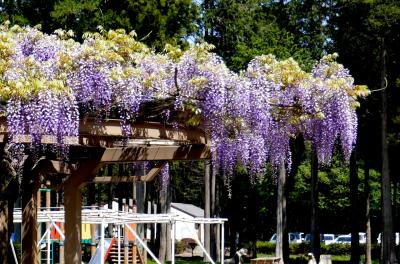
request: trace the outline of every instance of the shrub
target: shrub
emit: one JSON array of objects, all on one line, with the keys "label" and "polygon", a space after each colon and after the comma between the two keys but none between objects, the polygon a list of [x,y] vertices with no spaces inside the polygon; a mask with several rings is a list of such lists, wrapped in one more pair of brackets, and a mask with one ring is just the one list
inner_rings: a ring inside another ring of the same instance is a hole
[{"label": "shrub", "polygon": [[301,254],[305,255],[310,252],[311,252],[311,247],[310,243],[293,243],[289,245],[290,254],[302,255]]},{"label": "shrub", "polygon": [[184,241],[180,240],[181,241],[177,241],[175,244],[175,249],[177,254],[178,253],[179,254],[184,252],[186,248],[186,245]]},{"label": "shrub", "polygon": [[[16,253],[17,259],[21,259],[22,245],[19,243],[13,243],[14,248]],[[12,259],[14,259],[14,256],[13,258],[12,253],[10,249],[8,253],[11,256],[8,256]]]},{"label": "shrub", "polygon": [[321,246],[321,251],[323,254],[338,255],[346,255],[350,254],[351,246],[350,244],[346,244],[332,243],[332,244],[325,246],[322,248]]},{"label": "shrub", "polygon": [[[347,255],[351,255],[351,244],[343,244],[333,243],[329,245],[325,245],[324,243],[321,243],[321,254],[334,255],[340,256]],[[293,243],[289,244],[289,248],[290,254],[298,255],[302,255],[306,256],[311,250],[311,243]],[[271,254],[271,255],[275,254],[275,244],[267,241],[257,241],[256,244],[257,249],[257,253],[267,254]],[[379,259],[380,253],[380,244],[372,244],[372,259]],[[360,255],[365,255],[365,245],[360,243],[359,251]],[[303,261],[302,259],[298,261]]]},{"label": "shrub", "polygon": [[274,254],[275,252],[275,243],[273,243],[265,241],[257,241],[256,244],[257,251],[258,253],[269,254]]}]

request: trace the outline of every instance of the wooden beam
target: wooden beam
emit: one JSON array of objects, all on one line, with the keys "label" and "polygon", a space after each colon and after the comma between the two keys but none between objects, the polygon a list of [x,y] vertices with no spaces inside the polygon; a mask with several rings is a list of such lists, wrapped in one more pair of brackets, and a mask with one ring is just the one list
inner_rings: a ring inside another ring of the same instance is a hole
[{"label": "wooden beam", "polygon": [[160,164],[150,170],[147,175],[142,178],[142,181],[152,181],[158,174],[161,170],[166,164],[166,162],[164,162]]},{"label": "wooden beam", "polygon": [[[210,145],[210,141],[204,131],[199,128],[192,128],[181,126],[177,128],[173,126],[155,122],[137,122],[130,125],[130,134],[129,139],[163,140],[170,140],[178,143],[193,144],[201,144]],[[79,136],[77,142],[71,141],[70,144],[75,145],[111,147],[115,147],[116,141],[124,139],[122,130],[119,119],[105,119],[100,123],[93,118],[87,118],[80,121]],[[5,142],[8,132],[6,117],[0,117],[0,142]],[[44,144],[55,144],[55,138],[47,135],[43,135],[41,141]],[[23,143],[29,143],[32,138],[28,135],[21,135],[20,141]]]},{"label": "wooden beam", "polygon": [[[137,122],[130,125],[130,134],[129,138],[142,139],[165,139],[183,142],[189,142],[199,144],[209,144],[209,141],[204,131],[198,128],[191,128],[180,126],[177,128],[171,125],[154,122]],[[93,118],[89,119],[83,119],[80,123],[80,135],[83,136],[87,135],[92,136],[105,136],[120,137],[124,134],[121,127],[119,119],[106,119],[102,120],[101,124]]]},{"label": "wooden beam", "polygon": [[96,177],[92,179],[89,183],[116,183],[125,182],[130,183],[138,181],[141,181],[141,177],[144,177],[142,176],[99,176],[101,177]]},{"label": "wooden beam", "polygon": [[146,182],[151,181],[157,176],[161,169],[165,166],[166,162],[161,162],[163,163],[158,164],[154,167],[145,175],[141,175],[123,176],[117,175],[119,176],[101,176],[95,177],[89,182],[94,183],[107,183],[114,182],[112,183],[126,182],[130,182],[130,183],[138,181],[144,181]]},{"label": "wooden beam", "polygon": [[32,171],[39,173],[46,174],[71,174],[75,171],[77,167],[76,164],[73,164],[60,161],[50,160],[45,157],[41,157],[35,164],[32,169]]},{"label": "wooden beam", "polygon": [[111,163],[120,162],[142,161],[157,160],[197,160],[210,159],[210,147],[203,145],[185,145],[181,146],[143,146],[120,148],[106,148],[101,159],[102,162],[113,162]]}]

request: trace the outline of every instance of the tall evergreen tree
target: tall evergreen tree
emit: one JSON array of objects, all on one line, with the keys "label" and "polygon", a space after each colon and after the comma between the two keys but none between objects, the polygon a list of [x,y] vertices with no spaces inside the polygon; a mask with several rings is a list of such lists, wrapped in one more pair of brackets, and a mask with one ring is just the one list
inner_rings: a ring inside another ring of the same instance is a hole
[{"label": "tall evergreen tree", "polygon": [[286,58],[293,57],[302,64],[309,67],[312,63],[312,54],[305,48],[295,42],[295,36],[287,30],[279,25],[278,18],[275,14],[275,9],[273,5],[273,1],[247,0],[209,0],[204,3],[204,27],[202,31],[205,41],[216,45],[216,52],[223,57],[231,69],[238,71],[244,69],[245,66],[254,56],[264,54],[273,54],[279,58]]},{"label": "tall evergreen tree", "polygon": [[[393,221],[391,195],[391,186],[389,168],[389,150],[388,141],[390,133],[390,125],[394,110],[398,104],[394,96],[397,92],[393,90],[396,78],[400,75],[396,63],[399,59],[397,49],[399,42],[398,36],[400,28],[400,3],[396,1],[360,1],[337,1],[336,9],[338,13],[332,24],[333,28],[333,38],[335,46],[341,54],[342,60],[350,69],[358,82],[364,83],[381,94],[376,93],[371,96],[360,116],[362,117],[361,126],[361,141],[363,152],[374,153],[371,149],[372,146],[380,146],[380,157],[373,157],[371,160],[381,160],[382,180],[382,202],[383,254],[383,263],[396,263],[393,240]],[[371,132],[380,135],[381,141],[371,141]],[[380,127],[381,131],[374,131],[373,127]],[[365,126],[368,130],[362,131]],[[374,109],[380,109],[379,113]],[[370,155],[364,157],[370,159]]]},{"label": "tall evergreen tree", "polygon": [[197,4],[190,0],[179,0],[175,1],[157,0],[132,0],[112,1],[90,0],[81,1],[75,0],[61,0],[54,5],[54,10],[51,14],[56,25],[75,30],[78,35],[86,31],[94,31],[98,25],[102,26],[106,29],[115,28],[122,28],[128,31],[135,30],[139,39],[155,49],[162,50],[167,43],[175,45],[184,45],[192,34],[197,31],[197,22],[199,14],[199,8]]}]

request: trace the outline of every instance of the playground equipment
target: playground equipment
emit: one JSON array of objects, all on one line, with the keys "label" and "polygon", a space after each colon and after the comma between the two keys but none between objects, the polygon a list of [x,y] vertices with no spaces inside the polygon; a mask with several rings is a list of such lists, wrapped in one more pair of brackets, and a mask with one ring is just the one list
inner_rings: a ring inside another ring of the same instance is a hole
[{"label": "playground equipment", "polygon": [[[117,264],[122,263],[121,236],[121,229],[126,228],[136,239],[136,240],[153,259],[157,264],[161,264],[160,260],[154,254],[143,240],[131,226],[131,224],[149,224],[166,223],[170,224],[171,237],[171,241],[175,241],[175,228],[176,222],[191,223],[195,223],[200,224],[204,229],[204,225],[218,224],[221,229],[221,250],[223,253],[224,243],[224,222],[228,220],[224,218],[199,218],[189,219],[170,214],[143,214],[105,209],[84,209],[81,211],[82,223],[87,224],[100,226],[100,234],[99,243],[96,252],[89,263],[92,264],[104,264],[110,251],[112,246],[116,244],[118,248],[118,255]],[[39,247],[44,238],[48,238],[52,228],[55,228],[60,235],[60,242],[64,242],[65,235],[56,222],[65,223],[65,212],[63,207],[58,208],[40,208],[37,214],[37,219],[38,223],[48,223],[48,228],[43,235],[37,246]],[[107,239],[104,232],[106,225],[111,223],[117,227],[117,237]],[[211,259],[209,252],[205,249],[202,240],[194,239],[212,264],[215,264],[216,260]],[[22,218],[21,209],[14,209],[14,223],[22,223]],[[48,239],[46,248],[48,257],[51,253],[51,239]],[[175,252],[175,243],[171,243],[171,252]],[[176,259],[172,253],[171,263],[174,264]],[[221,264],[224,260],[224,256],[221,253]],[[60,243],[60,251],[64,244]],[[50,259],[47,257],[48,263],[50,263]]]},{"label": "playground equipment", "polygon": [[98,264],[103,262],[107,259],[113,245],[116,243],[115,238],[110,238],[112,239],[101,239],[98,246],[97,246],[96,250],[89,263],[90,264]]},{"label": "playground equipment", "polygon": [[[37,248],[38,240],[37,224],[43,212],[37,210],[37,191],[43,180],[49,180],[55,175],[63,179],[52,189],[64,189],[64,201],[63,220],[65,237],[64,244],[60,244],[60,251],[64,251],[68,264],[80,264],[82,259],[81,244],[81,224],[83,219],[82,210],[82,187],[89,182],[100,183],[112,182],[112,176],[96,177],[97,171],[105,165],[111,163],[130,163],[138,161],[160,161],[144,175],[121,175],[121,181],[131,182],[138,181],[151,181],[163,167],[167,161],[176,160],[210,160],[210,142],[204,131],[199,128],[190,128],[183,126],[174,126],[157,122],[135,122],[129,126],[129,137],[122,145],[121,141],[123,133],[119,120],[113,119],[105,119],[101,124],[93,118],[85,118],[80,121],[78,142],[73,141],[69,147],[69,162],[62,161],[50,152],[34,162],[28,157],[24,165],[26,175],[22,178],[29,178],[33,180],[32,184],[26,185],[22,194],[22,216],[19,221],[22,222],[22,252],[24,264],[38,264],[39,260]],[[0,118],[0,142],[4,142],[7,137],[7,124],[5,118]],[[32,141],[30,137],[23,137],[20,142],[28,144]],[[42,144],[52,144],[45,136],[41,140]],[[51,216],[54,212],[45,212]]]}]

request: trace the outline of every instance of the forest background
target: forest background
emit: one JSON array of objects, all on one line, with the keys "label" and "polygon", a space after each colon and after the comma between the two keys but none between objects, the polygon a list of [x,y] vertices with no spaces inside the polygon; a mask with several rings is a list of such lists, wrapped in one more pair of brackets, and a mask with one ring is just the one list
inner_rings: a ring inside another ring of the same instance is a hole
[{"label": "forest background", "polygon": [[[349,164],[343,164],[338,153],[330,167],[321,167],[319,171],[319,224],[321,233],[349,233],[355,220],[360,232],[364,231],[366,223],[366,201],[370,200],[369,215],[371,222],[373,242],[382,230],[381,177],[390,177],[394,230],[400,232],[400,164],[396,160],[400,145],[400,66],[400,2],[393,0],[240,0],[122,0],[118,1],[102,0],[30,0],[5,0],[0,3],[0,20],[22,25],[41,25],[43,31],[50,32],[60,28],[73,30],[78,39],[87,31],[96,31],[99,25],[106,29],[124,28],[128,31],[135,30],[138,39],[157,51],[162,51],[166,44],[180,45],[183,49],[196,42],[207,41],[215,46],[215,52],[220,55],[231,69],[238,72],[256,55],[272,53],[279,59],[293,57],[305,69],[310,70],[313,64],[325,54],[335,52],[339,53],[339,61],[349,68],[357,84],[366,84],[373,93],[361,103],[358,110],[359,124],[358,140],[353,162],[357,173],[356,192],[350,190],[350,173]],[[276,177],[272,172],[258,179],[255,185],[250,184],[248,175],[238,167],[232,182],[232,198],[229,199],[221,175],[217,175],[217,195],[214,215],[228,218],[231,243],[242,244],[258,240],[268,240],[276,228]],[[310,233],[311,203],[311,183],[310,147],[297,140],[292,144],[294,165],[288,176],[287,203],[288,230]],[[191,203],[204,208],[204,164],[199,162],[173,162],[171,166],[171,201],[176,202]],[[132,188],[124,184],[104,185],[89,186],[84,199],[87,203],[108,203],[112,197],[132,195]],[[156,181],[147,185],[147,199],[157,201],[159,185]],[[357,210],[350,206],[351,194],[357,203]],[[355,211],[359,219],[354,218]]]}]

